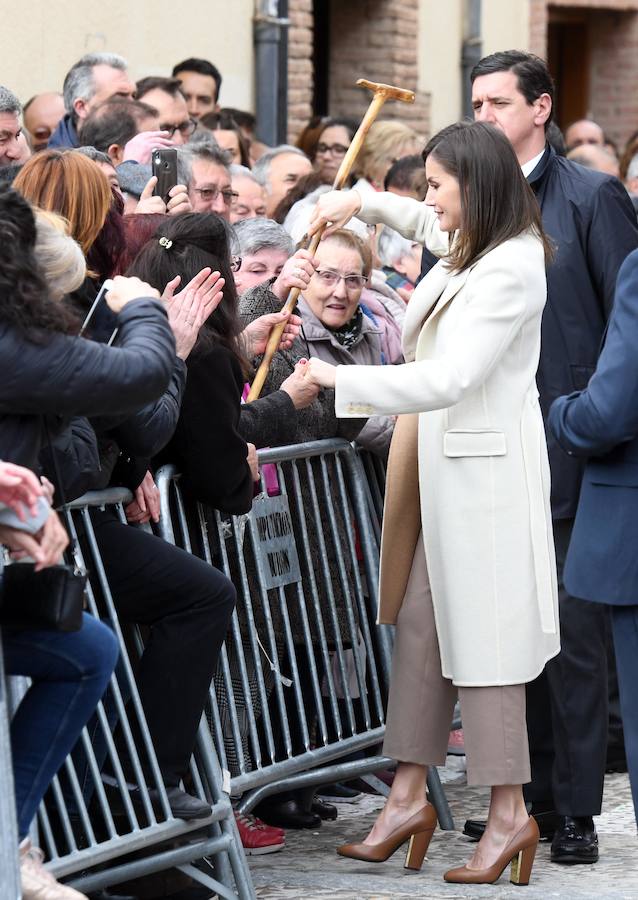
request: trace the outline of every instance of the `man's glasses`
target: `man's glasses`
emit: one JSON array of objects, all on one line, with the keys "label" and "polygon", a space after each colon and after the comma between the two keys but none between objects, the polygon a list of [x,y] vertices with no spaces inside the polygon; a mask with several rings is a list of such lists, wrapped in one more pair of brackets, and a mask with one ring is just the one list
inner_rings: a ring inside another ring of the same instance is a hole
[{"label": "man's glasses", "polygon": [[193,119],[189,119],[176,125],[170,124],[162,124],[159,126],[159,130],[167,132],[171,139],[174,135],[177,130],[183,137],[187,137],[193,134],[197,126],[197,122]]},{"label": "man's glasses", "polygon": [[205,202],[214,202],[221,193],[224,202],[226,206],[231,206],[234,200],[240,197],[238,193],[229,189],[225,189],[221,190],[217,187],[208,187],[210,188],[193,189],[201,198]]},{"label": "man's glasses", "polygon": [[336,143],[332,145],[328,145],[324,143],[318,143],[315,152],[316,155],[323,155],[330,154],[339,157],[343,157],[347,151],[348,148],[340,144]]},{"label": "man's glasses", "polygon": [[335,287],[342,278],[348,291],[360,290],[364,287],[368,280],[366,276],[359,274],[354,274],[342,275],[341,273],[327,269],[317,269],[315,274],[324,286],[329,287]]}]

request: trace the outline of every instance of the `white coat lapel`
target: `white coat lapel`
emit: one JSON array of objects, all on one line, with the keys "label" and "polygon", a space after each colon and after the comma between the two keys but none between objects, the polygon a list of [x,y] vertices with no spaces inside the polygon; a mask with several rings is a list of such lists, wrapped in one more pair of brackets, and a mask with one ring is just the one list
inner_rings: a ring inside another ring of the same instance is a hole
[{"label": "white coat lapel", "polygon": [[417,342],[425,321],[444,293],[452,276],[442,261],[432,268],[418,286],[408,304],[404,324],[402,341],[405,361],[413,361]]},{"label": "white coat lapel", "polygon": [[457,294],[465,284],[472,267],[470,267],[460,272],[455,274],[450,277],[444,291],[439,298],[437,303],[429,314],[424,325],[428,325],[432,322]]}]

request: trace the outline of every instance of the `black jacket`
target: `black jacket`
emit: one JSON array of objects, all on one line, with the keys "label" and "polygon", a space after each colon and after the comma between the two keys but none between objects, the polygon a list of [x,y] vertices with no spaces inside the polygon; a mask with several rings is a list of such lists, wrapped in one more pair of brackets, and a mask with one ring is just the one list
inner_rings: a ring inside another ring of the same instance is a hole
[{"label": "black jacket", "polygon": [[251,511],[254,483],[246,458],[248,453],[245,439],[240,434],[240,403],[244,380],[239,362],[231,351],[221,345],[217,345],[197,350],[187,359],[188,377],[178,424],[174,437],[155,462],[159,464],[166,462],[175,464],[183,476],[186,489],[194,497],[225,513],[242,514]]},{"label": "black jacket", "polygon": [[[626,190],[616,178],[583,167],[561,157],[548,145],[544,155],[528,179],[541,207],[544,228],[557,247],[556,256],[547,273],[548,298],[543,317],[541,355],[537,378],[541,407],[546,420],[552,402],[559,396],[585,388],[594,371],[606,325],[613,303],[617,274],[627,255],[638,246],[638,227],[634,210]],[[584,464],[565,453],[548,429],[547,435],[552,481],[552,511],[555,519],[575,516]]]},{"label": "black jacket", "polygon": [[64,417],[98,415],[131,415],[166,391],[175,366],[175,343],[164,309],[156,300],[141,299],[128,304],[119,315],[119,347],[110,347],[80,338],[57,334],[51,335],[46,343],[34,343],[10,326],[0,323],[0,457],[37,470],[37,461],[43,436],[43,416]]}]

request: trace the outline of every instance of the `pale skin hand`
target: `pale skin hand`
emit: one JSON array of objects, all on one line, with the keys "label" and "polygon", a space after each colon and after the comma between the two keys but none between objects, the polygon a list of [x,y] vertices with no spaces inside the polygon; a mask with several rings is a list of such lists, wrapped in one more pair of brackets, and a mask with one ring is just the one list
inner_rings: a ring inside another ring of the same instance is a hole
[{"label": "pale skin hand", "polygon": [[272,328],[282,322],[287,322],[277,350],[288,350],[300,333],[302,321],[300,317],[283,310],[279,312],[261,316],[248,324],[242,333],[246,355],[250,357],[262,355],[265,351]]},{"label": "pale skin hand", "polygon": [[186,186],[177,184],[169,192],[169,200],[167,205],[160,196],[154,196],[153,192],[157,183],[157,176],[152,176],[147,183],[135,208],[135,213],[142,214],[156,213],[174,215],[193,211],[188,195]]},{"label": "pale skin hand", "polygon": [[311,357],[305,368],[305,377],[311,382],[320,387],[327,388],[334,388],[336,383],[336,366],[319,359],[315,357]]},{"label": "pale skin hand", "polygon": [[314,256],[308,250],[299,250],[286,261],[281,272],[273,284],[271,290],[283,303],[293,288],[298,288],[303,291],[307,286],[316,268]]},{"label": "pale skin hand", "polygon": [[177,276],[167,284],[162,297],[167,307],[169,321],[176,340],[176,353],[179,358],[186,360],[196,342],[200,329],[222,300],[224,280],[217,271],[213,272],[208,266],[191,280],[182,291],[175,293],[181,279]]},{"label": "pale skin hand", "polygon": [[12,557],[17,560],[28,556],[32,558],[36,564],[34,568],[36,572],[58,563],[69,543],[68,535],[55,511],[51,510],[49,516],[41,529],[34,535],[30,535],[11,529],[0,527],[0,542],[9,547]]},{"label": "pale skin hand", "polygon": [[113,280],[113,288],[106,295],[106,301],[109,307],[114,313],[118,313],[129,303],[137,299],[144,298],[150,298],[159,299],[159,292],[148,284],[135,277],[116,276]]},{"label": "pale skin hand", "polygon": [[155,483],[151,472],[147,471],[142,481],[135,491],[135,499],[129,503],[125,509],[127,521],[132,524],[143,524],[151,520],[157,523],[160,518],[160,502],[159,491]]},{"label": "pale skin hand", "polygon": [[43,490],[43,494],[49,505],[53,505],[53,503],[55,492],[55,488],[51,481],[43,475],[40,480]]},{"label": "pale skin hand", "polygon": [[289,395],[296,409],[303,409],[311,405],[317,397],[320,389],[318,384],[305,377],[305,373],[308,363],[306,359],[301,359],[296,365],[293,373],[282,382],[280,389]]},{"label": "pale skin hand", "polygon": [[170,138],[168,132],[162,131],[148,131],[146,132],[140,132],[127,142],[124,148],[123,161],[135,161],[141,164],[149,164],[151,159],[152,150],[156,148],[168,148],[173,146],[173,142]]},{"label": "pale skin hand", "polygon": [[252,477],[255,482],[259,480],[259,470],[256,446],[251,443],[247,444],[248,449],[247,458],[247,462],[251,471]]},{"label": "pale skin hand", "polygon": [[320,196],[315,207],[308,229],[308,234],[312,237],[323,225],[327,225],[322,235],[323,239],[346,225],[348,221],[360,211],[362,202],[359,193],[355,190],[347,191],[331,191]]},{"label": "pale skin hand", "polygon": [[0,461],[0,501],[9,507],[17,514],[21,521],[25,521],[25,506],[33,516],[37,511],[37,499],[44,494],[43,486],[31,470],[15,464]]}]

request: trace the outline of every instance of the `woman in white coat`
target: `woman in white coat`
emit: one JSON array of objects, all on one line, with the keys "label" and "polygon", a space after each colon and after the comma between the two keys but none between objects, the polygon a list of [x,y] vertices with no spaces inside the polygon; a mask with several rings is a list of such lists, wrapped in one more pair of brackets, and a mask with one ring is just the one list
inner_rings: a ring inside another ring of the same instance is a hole
[{"label": "woman in white coat", "polygon": [[469,783],[492,786],[488,826],[469,863],[444,875],[448,882],[481,883],[496,881],[511,861],[513,882],[528,884],[539,832],[525,808],[521,785],[531,779],[525,715],[525,683],[535,679],[559,649],[556,575],[549,503],[550,488],[546,444],[535,379],[539,356],[541,318],[546,298],[545,264],[552,250],[543,232],[539,210],[509,142],[500,130],[483,123],[459,123],[441,131],[424,150],[428,191],[425,203],[387,193],[359,195],[357,191],[327,193],[319,201],[312,228],[328,222],[327,234],[355,215],[369,223],[382,222],[444,257],[418,285],[409,304],[403,332],[404,365],[388,367],[334,367],[312,358],[306,375],[325,387],[335,387],[338,417],[399,414],[390,454],[382,542],[379,622],[397,624],[384,753],[400,761],[387,804],[365,841],[338,848],[341,855],[381,862],[409,839],[407,866],[419,869],[437,820],[433,808],[423,803],[428,765],[443,765],[456,695],[461,701]]}]

